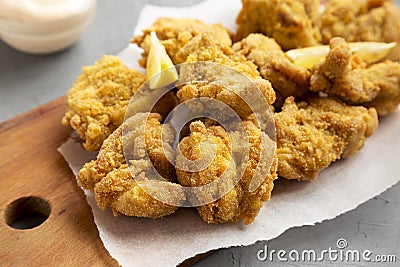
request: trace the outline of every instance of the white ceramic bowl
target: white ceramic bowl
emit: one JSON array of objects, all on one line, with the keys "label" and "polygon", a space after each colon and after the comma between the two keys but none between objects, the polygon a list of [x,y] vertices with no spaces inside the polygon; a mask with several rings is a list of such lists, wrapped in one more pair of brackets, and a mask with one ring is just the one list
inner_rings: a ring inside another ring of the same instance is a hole
[{"label": "white ceramic bowl", "polygon": [[94,0],[88,9],[78,14],[69,17],[54,21],[42,22],[26,22],[14,21],[2,18],[0,18],[0,36],[3,41],[10,46],[20,51],[33,54],[46,54],[60,51],[68,47],[78,40],[95,14],[96,8],[96,1]]}]

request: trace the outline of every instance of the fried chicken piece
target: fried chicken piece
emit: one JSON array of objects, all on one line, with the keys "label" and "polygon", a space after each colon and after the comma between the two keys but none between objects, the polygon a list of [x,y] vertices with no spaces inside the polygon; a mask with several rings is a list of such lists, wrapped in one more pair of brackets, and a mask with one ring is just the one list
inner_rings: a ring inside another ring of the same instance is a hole
[{"label": "fried chicken piece", "polygon": [[363,147],[366,138],[372,135],[376,130],[378,126],[378,120],[375,108],[367,108],[359,106],[347,106],[344,104],[328,98],[310,98],[309,103],[301,102],[296,104],[293,97],[289,97],[285,102],[282,112],[275,114],[276,129],[277,137],[278,175],[287,179],[308,180],[316,178],[319,172],[326,168],[333,162],[341,158],[347,158],[353,155]]},{"label": "fried chicken piece", "polygon": [[[71,125],[85,142],[83,145],[86,150],[99,150],[104,140],[123,122],[126,110],[128,107],[132,98],[139,90],[146,79],[144,75],[138,71],[130,69],[123,64],[116,56],[105,55],[92,66],[83,67],[83,71],[67,94],[67,110],[62,120],[63,125]],[[137,104],[149,108],[143,112],[149,111],[160,114],[164,117],[179,103],[175,92],[171,91],[161,97],[153,107],[148,106],[154,99],[148,94],[142,94],[141,98],[137,100]]]},{"label": "fried chicken piece", "polygon": [[[334,37],[343,37],[347,42],[364,41],[387,42],[396,42],[400,41],[400,10],[392,0],[357,0],[353,1],[341,0],[332,0],[328,2],[324,11],[321,15],[321,32],[324,43],[329,43],[330,39]],[[400,60],[400,45],[398,44],[390,53],[387,58],[393,60]]]},{"label": "fried chicken piece", "polygon": [[319,0],[242,0],[243,6],[236,20],[238,28],[234,41],[239,41],[247,36],[251,33],[262,33],[270,37],[275,39],[278,44],[285,50],[296,48],[312,46],[318,45],[321,40],[321,36],[318,27]]},{"label": "fried chicken piece", "polygon": [[[166,153],[170,154],[168,158],[173,158],[174,154],[171,146],[174,139],[174,132],[171,126],[160,124],[161,115],[153,113],[140,113],[127,120],[110,135],[104,142],[96,159],[86,163],[80,171],[77,177],[79,186],[94,192],[97,204],[102,209],[110,206],[115,216],[120,213],[130,216],[157,218],[171,214],[178,208],[157,199],[166,199],[167,203],[171,201],[183,203],[184,195],[180,185],[172,183],[176,178],[175,167],[168,161]],[[153,165],[160,175],[170,182],[154,180]],[[149,190],[156,193],[159,198],[155,199],[148,194]],[[144,157],[148,153],[150,161]],[[129,165],[124,155],[129,157]],[[146,127],[143,126],[147,120]]]},{"label": "fried chicken piece", "polygon": [[[207,61],[218,63],[224,65],[212,64],[185,65],[181,66],[181,83],[188,83],[179,88],[177,95],[181,102],[201,97],[207,97],[221,101],[232,108],[243,118],[245,118],[252,113],[248,104],[262,100],[254,98],[264,98],[267,104],[272,104],[275,100],[275,93],[269,81],[262,79],[255,65],[251,62],[246,60],[244,56],[234,52],[230,47],[216,43],[208,33],[204,33],[194,38],[183,47],[179,51],[176,56],[179,60],[190,63]],[[202,81],[195,83],[190,83],[190,81]],[[200,107],[200,109],[205,109],[208,107]]]},{"label": "fried chicken piece", "polygon": [[367,66],[360,58],[352,55],[349,45],[342,38],[336,37],[331,40],[330,45],[330,51],[325,60],[315,66],[312,71],[312,75],[310,81],[310,89],[316,92],[320,91],[339,98],[343,101],[350,104],[363,105],[369,107],[375,107],[379,115],[383,116],[395,111],[400,103],[400,63],[387,60],[388,61]]},{"label": "fried chicken piece", "polygon": [[[129,216],[153,218],[160,218],[174,213],[178,207],[174,205],[170,205],[163,201],[154,198],[148,194],[149,190],[159,192],[158,194],[165,198],[169,198],[173,197],[172,202],[184,203],[184,195],[180,185],[173,183],[149,180],[136,182],[135,179],[140,179],[140,175],[144,175],[148,171],[147,166],[138,164],[141,173],[137,173],[138,177],[133,179],[130,169],[125,165],[108,173],[95,187],[95,194],[97,203],[100,208],[104,210],[108,206],[110,206],[115,216],[122,214]],[[163,195],[166,189],[170,193]]]},{"label": "fried chicken piece", "polygon": [[[275,144],[266,134],[262,132],[250,121],[244,121],[245,132],[244,136],[239,132],[234,131],[229,134],[220,126],[214,126],[206,127],[204,123],[200,121],[191,122],[190,128],[191,134],[180,141],[179,146],[181,153],[177,153],[177,172],[178,180],[183,186],[194,187],[203,186],[212,182],[218,181],[213,187],[209,187],[196,194],[196,201],[210,200],[215,200],[198,207],[198,211],[203,220],[208,223],[233,223],[243,220],[246,225],[253,222],[264,202],[269,200],[273,186],[273,182],[276,178],[276,165]],[[192,161],[203,159],[208,159],[212,162],[204,169],[198,172],[186,171],[190,164],[185,165],[184,159]],[[261,167],[261,182],[257,189],[250,192],[249,188],[259,163]],[[241,142],[248,138],[248,153],[246,158],[241,157],[235,158],[235,154],[244,149]],[[261,153],[269,160],[261,160]],[[239,178],[239,169],[244,170]],[[234,138],[237,142],[233,142],[232,138]]]},{"label": "fried chicken piece", "polygon": [[62,120],[62,125],[71,125],[85,142],[84,147],[88,150],[98,150],[101,146],[104,140],[120,125],[124,119],[125,111],[129,103],[132,96],[146,79],[144,75],[138,71],[130,69],[123,64],[117,57],[109,55],[105,55],[92,66],[83,67],[83,72],[77,79],[72,87],[68,92],[66,97],[67,105],[67,110]]},{"label": "fried chicken piece", "polygon": [[185,18],[159,18],[152,26],[144,30],[143,31],[143,35],[134,37],[131,42],[136,44],[144,50],[142,57],[139,61],[139,64],[143,67],[145,67],[150,47],[150,34],[153,30],[166,49],[167,52],[175,65],[183,62],[176,58],[176,53],[193,38],[204,32],[208,32],[216,43],[218,43],[229,46],[232,44],[228,30],[219,24],[206,24],[200,20]]},{"label": "fried chicken piece", "polygon": [[392,0],[356,0],[352,1],[342,0],[331,0],[326,4],[324,12],[321,15],[321,32],[324,43],[329,43],[330,39],[334,37],[342,37],[347,41],[351,42],[358,41],[366,41],[391,42],[400,40],[400,10]]},{"label": "fried chicken piece", "polygon": [[239,42],[235,43],[232,47],[234,51],[245,56],[250,61],[254,63],[258,68],[258,70],[263,78],[270,81],[277,95],[277,99],[274,104],[275,107],[281,107],[285,99],[290,96],[293,96],[297,99],[304,99],[309,93],[309,86],[310,72],[305,68],[297,66],[288,58],[274,39],[265,36],[261,34],[249,34],[246,38]]}]

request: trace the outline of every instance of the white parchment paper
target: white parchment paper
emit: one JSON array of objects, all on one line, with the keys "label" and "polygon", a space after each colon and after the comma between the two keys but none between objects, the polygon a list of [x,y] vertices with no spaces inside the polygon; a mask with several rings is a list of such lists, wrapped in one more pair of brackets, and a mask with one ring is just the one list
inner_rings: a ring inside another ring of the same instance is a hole
[{"label": "white parchment paper", "polygon": [[[399,138],[400,128],[400,110],[395,113],[382,119],[377,133],[367,140],[364,148],[357,154],[349,159],[338,161],[322,172],[315,181],[305,182],[278,180],[274,189],[271,200],[264,205],[254,223],[248,226],[240,224],[209,225],[202,221],[195,209],[180,209],[175,214],[158,220],[120,216],[114,217],[109,209],[104,212],[98,208],[91,192],[86,191],[85,194],[94,214],[94,218],[104,245],[111,255],[123,266],[175,266],[185,260],[198,254],[219,248],[252,244],[259,240],[269,240],[279,235],[291,227],[314,224],[337,216],[353,209],[362,203],[379,194],[400,181],[400,142]],[[140,35],[140,30],[150,26],[157,17],[187,17],[198,18],[209,23],[220,23],[234,31],[235,27],[234,20],[241,7],[240,0],[208,0],[191,7],[173,8],[146,6],[142,11],[134,32]],[[70,139],[58,149],[76,174],[85,162],[95,157],[95,154],[86,152],[74,139]],[[118,55],[129,66],[138,68],[137,61],[141,52],[135,45],[130,45]]]}]

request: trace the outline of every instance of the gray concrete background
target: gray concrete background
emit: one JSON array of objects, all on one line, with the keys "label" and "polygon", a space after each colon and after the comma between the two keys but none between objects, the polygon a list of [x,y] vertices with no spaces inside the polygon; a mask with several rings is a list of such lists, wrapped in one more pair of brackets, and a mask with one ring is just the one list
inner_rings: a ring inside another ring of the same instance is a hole
[{"label": "gray concrete background", "polygon": [[[21,53],[10,48],[0,41],[0,121],[4,121],[28,110],[65,94],[78,75],[81,71],[81,66],[91,64],[103,54],[115,54],[125,47],[129,41],[140,10],[145,3],[176,6],[199,2],[199,0],[149,1],[142,0],[138,1],[118,0],[113,1],[99,0],[96,17],[81,39],[69,49],[56,54],[44,56],[34,56]],[[387,263],[386,266],[400,266],[400,184],[397,185],[380,195],[363,204],[356,209],[333,220],[326,221],[313,226],[308,226],[291,229],[273,240],[266,242],[259,242],[251,246],[222,249],[200,262],[196,266],[329,266],[336,266],[340,264],[328,261],[313,263],[283,263],[276,260],[272,262],[267,261],[263,262],[257,259],[257,251],[264,248],[267,243],[270,249],[300,250],[311,249],[318,251],[331,247],[336,249],[336,240],[343,237],[348,241],[349,249],[370,250],[377,254],[396,254],[398,263]],[[373,266],[364,262],[340,263],[341,266]]]}]

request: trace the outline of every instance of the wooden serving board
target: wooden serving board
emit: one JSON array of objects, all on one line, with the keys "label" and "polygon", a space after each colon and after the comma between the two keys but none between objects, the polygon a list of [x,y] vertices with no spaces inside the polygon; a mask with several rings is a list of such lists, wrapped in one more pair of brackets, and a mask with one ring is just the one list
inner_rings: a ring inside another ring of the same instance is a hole
[{"label": "wooden serving board", "polygon": [[[0,124],[0,182],[1,186],[0,205],[1,218],[0,223],[0,266],[118,266],[103,246],[94,223],[92,213],[87,203],[83,192],[76,184],[75,178],[62,156],[58,153],[57,149],[70,135],[71,129],[61,125],[60,121],[64,112],[64,100],[60,98],[10,120]],[[35,196],[48,201],[51,207],[51,212],[48,219],[41,225],[33,229],[19,230],[10,227],[6,222],[5,210],[10,203],[19,198]]]},{"label": "wooden serving board", "polygon": [[[118,266],[117,262],[112,258],[102,244],[96,227],[94,223],[92,212],[81,189],[77,186],[75,178],[62,156],[58,153],[57,148],[68,139],[71,132],[69,127],[62,126],[60,122],[65,110],[63,98],[60,98],[0,124],[0,238],[0,266]],[[10,203],[18,199],[32,196],[38,197],[47,201],[50,205],[51,211],[47,220],[36,228],[21,230],[15,229],[7,224],[6,211],[10,211]],[[187,260],[183,265],[187,266],[204,257],[204,255]]]}]

